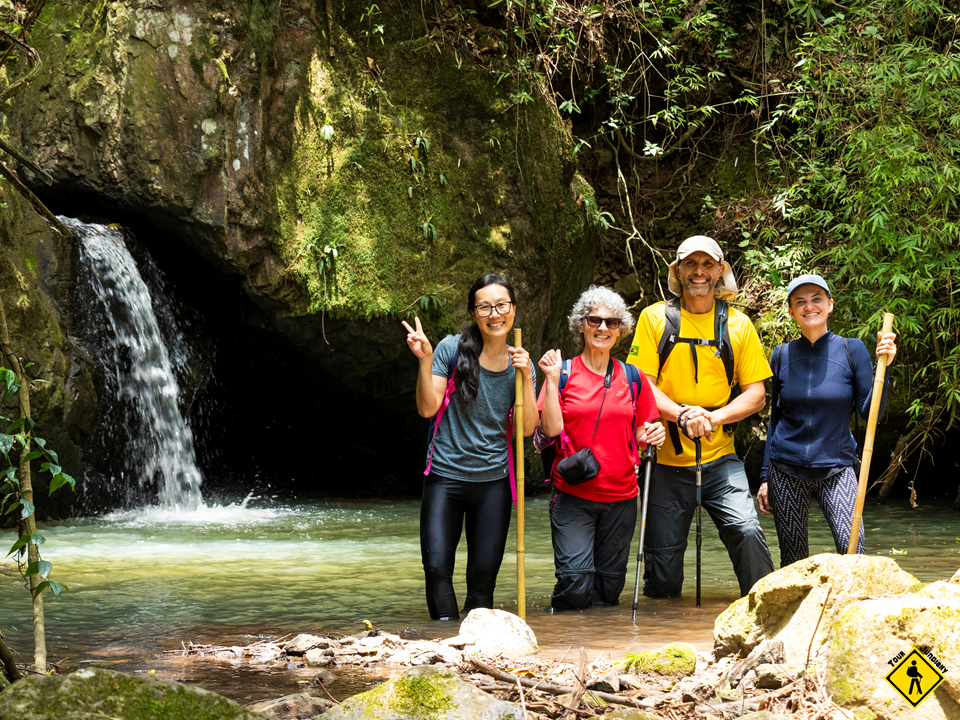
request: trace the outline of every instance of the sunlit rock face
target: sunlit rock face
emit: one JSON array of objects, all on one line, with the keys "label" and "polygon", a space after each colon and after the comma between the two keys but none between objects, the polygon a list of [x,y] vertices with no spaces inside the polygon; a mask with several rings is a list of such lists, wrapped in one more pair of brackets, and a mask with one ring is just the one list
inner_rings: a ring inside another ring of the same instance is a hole
[{"label": "sunlit rock face", "polygon": [[308,0],[268,5],[229,0],[220,3],[118,2],[101,7],[49,2],[32,38],[45,63],[45,72],[17,104],[12,125],[24,149],[56,177],[56,192],[88,199],[103,209],[143,220],[186,242],[214,271],[239,276],[242,291],[263,312],[250,320],[285,336],[324,368],[354,380],[376,374],[406,353],[396,320],[419,311],[433,335],[456,328],[465,317],[464,296],[474,278],[493,270],[506,271],[519,284],[521,318],[530,345],[559,338],[560,318],[593,270],[589,213],[596,212],[591,188],[575,174],[568,133],[540,97],[514,107],[508,89],[497,84],[497,60],[480,60],[437,32],[425,38],[419,21],[389,2],[379,4],[385,42],[366,37],[369,27],[352,9],[333,17],[330,38],[324,11]]},{"label": "sunlit rock face", "polygon": [[[511,276],[519,292],[517,322],[532,353],[568,343],[564,316],[593,275],[597,211],[593,190],[576,171],[569,134],[539,90],[517,106],[515,89],[498,82],[504,60],[499,32],[476,23],[470,44],[438,29],[425,36],[421,19],[394,2],[378,3],[384,32],[370,37],[370,23],[350,6],[327,18],[324,7],[310,0],[263,4],[232,0],[215,3],[135,2],[80,4],[63,0],[48,3],[30,37],[44,62],[41,74],[12,104],[6,116],[9,138],[53,176],[54,186],[33,185],[55,212],[130,226],[174,283],[189,288],[189,304],[208,320],[212,340],[221,331],[236,338],[230,353],[256,356],[263,377],[246,401],[271,418],[290,415],[290,403],[273,404],[276,397],[298,398],[313,416],[335,407],[342,414],[332,434],[382,416],[390,428],[373,428],[378,437],[361,439],[353,457],[378,457],[383,471],[369,470],[388,491],[411,491],[391,485],[398,454],[405,473],[421,450],[424,428],[414,411],[415,363],[405,345],[399,320],[419,314],[432,340],[460,330],[466,321],[465,294],[476,277],[495,270]],[[54,300],[51,312],[63,312],[63,355],[71,347],[72,315]],[[96,424],[96,392],[76,420]],[[58,278],[66,295],[76,276],[69,269]],[[73,434],[79,464],[87,431]],[[56,367],[61,388],[70,372],[65,361]],[[69,265],[70,247],[56,250],[58,263]],[[81,376],[90,391],[90,367]]]}]

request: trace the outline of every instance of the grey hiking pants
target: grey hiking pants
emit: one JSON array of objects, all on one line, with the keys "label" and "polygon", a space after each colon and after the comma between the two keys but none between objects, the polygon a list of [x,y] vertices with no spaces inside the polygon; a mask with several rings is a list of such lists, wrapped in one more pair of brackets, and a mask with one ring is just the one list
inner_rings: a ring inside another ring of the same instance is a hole
[{"label": "grey hiking pants", "polygon": [[[657,464],[651,480],[645,543],[644,595],[651,597],[680,597],[682,588],[684,553],[696,506],[696,467],[674,467]],[[763,531],[760,526],[742,462],[733,453],[703,464],[701,475],[702,504],[713,520],[726,547],[738,579],[741,597],[748,593],[756,581],[773,571],[773,564]]]}]

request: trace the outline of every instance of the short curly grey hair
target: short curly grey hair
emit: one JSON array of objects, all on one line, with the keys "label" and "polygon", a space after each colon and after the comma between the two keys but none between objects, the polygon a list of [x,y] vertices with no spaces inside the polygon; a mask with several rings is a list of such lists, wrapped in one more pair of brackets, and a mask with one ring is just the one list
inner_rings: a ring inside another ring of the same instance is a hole
[{"label": "short curly grey hair", "polygon": [[626,303],[618,293],[606,287],[590,285],[581,295],[574,305],[568,317],[568,325],[575,339],[582,344],[582,335],[579,328],[585,317],[601,307],[605,308],[622,320],[620,339],[629,334],[633,328],[634,318],[627,308]]}]

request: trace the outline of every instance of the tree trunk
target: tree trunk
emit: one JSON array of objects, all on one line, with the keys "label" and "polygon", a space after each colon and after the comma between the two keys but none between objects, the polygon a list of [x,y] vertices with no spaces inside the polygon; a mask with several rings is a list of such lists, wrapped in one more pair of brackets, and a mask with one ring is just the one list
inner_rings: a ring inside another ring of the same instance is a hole
[{"label": "tree trunk", "polygon": [[12,682],[19,680],[22,676],[17,666],[13,654],[4,642],[2,633],[0,633],[0,667],[0,678],[5,677]]},{"label": "tree trunk", "polygon": [[906,435],[901,435],[891,455],[890,462],[879,479],[874,484],[880,484],[878,502],[882,503],[886,501],[892,491],[895,480],[908,457],[912,454],[914,442],[925,436],[933,421],[932,413],[928,415],[916,425]]},{"label": "tree trunk", "polygon": [[[18,376],[20,385],[17,395],[19,401],[21,417],[30,418],[29,381],[20,362],[9,341],[9,335],[2,298],[0,296],[0,346],[4,360]],[[45,628],[42,593],[37,593],[33,598],[33,621],[35,650],[34,663],[39,671],[46,673],[46,663]],[[18,475],[21,499],[32,504],[34,499],[29,461],[21,460]],[[36,533],[36,516],[32,512],[24,521],[25,534],[31,535]],[[28,563],[39,562],[39,547],[31,541],[27,546]],[[35,588],[43,580],[39,574],[28,577],[28,586],[32,595]],[[31,451],[28,429],[24,428],[24,434],[27,439],[21,451],[21,458],[25,458]]]}]

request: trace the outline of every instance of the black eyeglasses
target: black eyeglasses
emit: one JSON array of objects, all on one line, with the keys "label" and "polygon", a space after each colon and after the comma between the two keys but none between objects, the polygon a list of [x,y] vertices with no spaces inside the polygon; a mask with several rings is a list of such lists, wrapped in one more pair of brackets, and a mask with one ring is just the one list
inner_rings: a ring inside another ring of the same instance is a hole
[{"label": "black eyeglasses", "polygon": [[605,324],[607,328],[615,330],[620,328],[623,322],[621,318],[608,318],[597,316],[585,316],[585,320],[588,326],[592,328],[598,328],[603,324]]},{"label": "black eyeglasses", "polygon": [[503,301],[505,302],[500,302],[495,305],[477,305],[473,307],[479,317],[489,317],[493,312],[495,310],[497,314],[502,316],[508,314],[513,306],[513,302]]}]

